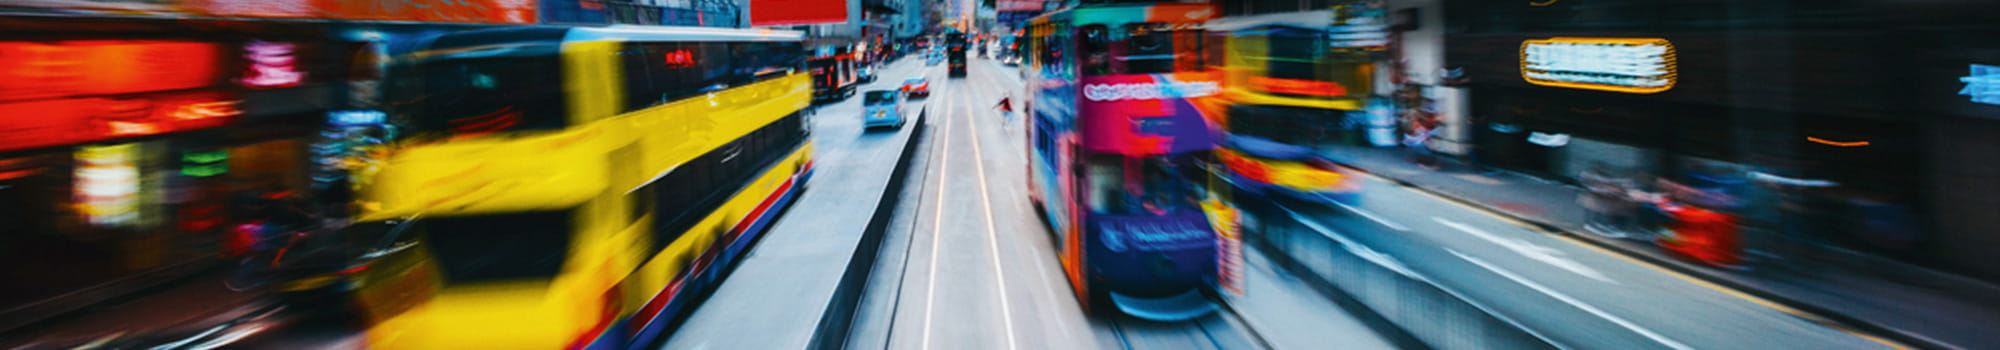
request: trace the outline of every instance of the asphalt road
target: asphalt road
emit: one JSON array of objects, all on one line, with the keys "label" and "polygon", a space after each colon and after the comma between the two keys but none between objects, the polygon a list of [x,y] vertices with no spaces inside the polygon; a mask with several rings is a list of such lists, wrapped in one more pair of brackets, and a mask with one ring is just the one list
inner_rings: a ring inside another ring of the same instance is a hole
[{"label": "asphalt road", "polygon": [[[922,175],[910,182],[868,287],[848,347],[860,349],[1211,349],[1314,348],[1343,343],[1343,348],[1393,348],[1369,327],[1295,280],[1281,277],[1263,261],[1252,261],[1253,294],[1232,298],[1233,309],[1187,322],[1159,323],[1112,314],[1086,314],[1060,271],[1052,235],[1036,216],[1027,197],[1022,120],[1007,120],[994,108],[1004,94],[1021,101],[1020,82],[1013,67],[974,58],[968,77],[949,79],[942,65],[927,68],[935,91],[930,100],[930,130],[920,149]],[[1259,331],[1263,325],[1283,330],[1275,335]]]},{"label": "asphalt road", "polygon": [[[888,179],[916,123],[908,123],[901,129],[863,130],[859,96],[820,105],[810,119],[815,147],[815,174],[797,200],[771,224],[769,231],[752,246],[711,297],[701,304],[662,346],[667,349],[800,349],[809,343],[815,327],[876,208],[875,203],[887,189]],[[906,77],[913,76],[922,68],[921,60],[905,59],[888,65],[880,71],[878,80],[860,87],[855,96],[867,91],[896,89]]]},{"label": "asphalt road", "polygon": [[1420,191],[1370,177],[1363,182],[1360,205],[1320,205],[1290,202],[1286,206],[1313,228],[1337,234],[1385,254],[1420,274],[1522,325],[1563,347],[1597,349],[1767,349],[1772,348],[1835,349],[1895,347],[1795,310],[1558,235],[1546,233],[1496,215]]}]

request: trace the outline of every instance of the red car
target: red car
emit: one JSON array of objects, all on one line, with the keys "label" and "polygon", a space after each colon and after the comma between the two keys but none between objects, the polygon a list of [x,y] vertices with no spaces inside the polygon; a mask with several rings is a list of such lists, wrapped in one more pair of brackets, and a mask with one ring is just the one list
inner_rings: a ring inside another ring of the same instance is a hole
[{"label": "red car", "polygon": [[927,98],[930,92],[928,88],[930,86],[925,78],[913,78],[905,81],[900,89],[907,97],[912,98],[922,97]]}]

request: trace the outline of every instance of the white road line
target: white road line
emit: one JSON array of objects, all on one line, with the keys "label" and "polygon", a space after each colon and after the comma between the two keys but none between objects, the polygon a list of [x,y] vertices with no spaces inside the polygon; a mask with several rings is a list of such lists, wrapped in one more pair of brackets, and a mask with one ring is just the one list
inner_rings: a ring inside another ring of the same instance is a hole
[{"label": "white road line", "polygon": [[[997,233],[992,213],[991,201],[988,189],[989,185],[984,172],[983,159],[978,131],[979,123],[971,123],[970,129],[975,156],[976,173],[980,183],[981,202],[986,223],[986,230],[989,246],[990,256],[996,272],[995,276],[998,288],[996,292],[1000,300],[1006,338],[1007,349],[1016,349],[1016,338],[1011,313],[1011,307],[1007,294],[1008,290],[1005,277],[1004,266],[1000,261],[997,239]],[[961,109],[969,108],[967,104],[959,104]]]},{"label": "white road line", "polygon": [[1382,217],[1370,211],[1360,208],[1337,202],[1332,202],[1336,205],[1341,208],[1360,215],[1365,218],[1392,229],[1399,231],[1410,231],[1408,227]]},{"label": "white road line", "polygon": [[1563,302],[1586,312],[1607,320],[1672,349],[1681,350],[1688,350],[1692,348],[1604,311],[1584,303],[1566,295],[1489,264],[1481,260],[1447,248],[1447,252],[1501,276]]},{"label": "white road line", "polygon": [[1498,246],[1511,250],[1528,258],[1561,268],[1598,281],[1614,284],[1620,284],[1600,272],[1573,260],[1562,257],[1565,253],[1555,249],[1537,245],[1520,240],[1501,237],[1478,228],[1461,223],[1437,217],[1431,218],[1441,224],[1464,232],[1472,236],[1492,243]]},{"label": "white road line", "polygon": [[942,212],[945,206],[943,202],[947,187],[944,181],[949,177],[947,172],[949,164],[950,127],[952,123],[952,119],[947,111],[943,117],[945,124],[942,141],[942,149],[938,157],[940,164],[938,176],[937,194],[934,203],[937,208],[933,220],[932,241],[929,262],[923,322],[921,348],[929,350],[934,307],[938,266],[937,263],[942,235]]},{"label": "white road line", "polygon": [[[1032,262],[1043,290],[1047,295],[1049,300],[1061,302],[1071,299],[1071,294],[1060,291],[1052,281],[1065,281],[1050,275],[1045,263],[1043,258],[1037,254],[1028,254],[1027,259]],[[1013,207],[1027,209],[1022,212],[1028,213],[1031,225],[1041,225],[1032,208],[1033,204],[1028,201],[1010,185],[1003,194],[1012,199]],[[1067,318],[1055,317],[1053,327],[1059,331],[1064,337],[1060,339],[1075,339],[1073,330]],[[1015,152],[1011,162],[1002,166],[1017,164],[1025,168],[1025,153]],[[1014,138],[1005,137],[1010,135],[1004,127],[1000,133],[1003,144],[1013,144]],[[1004,91],[1012,91],[1003,82],[988,86],[996,86],[987,90],[1000,89]],[[998,74],[988,70],[980,70],[989,73],[984,75]],[[1053,310],[1048,308],[1041,308],[1045,310]]]}]

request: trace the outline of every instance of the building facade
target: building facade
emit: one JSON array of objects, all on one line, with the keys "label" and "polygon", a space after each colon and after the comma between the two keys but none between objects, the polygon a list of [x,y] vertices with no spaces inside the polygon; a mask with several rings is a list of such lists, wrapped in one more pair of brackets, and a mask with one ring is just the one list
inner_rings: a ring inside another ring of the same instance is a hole
[{"label": "building facade", "polygon": [[[1811,218],[1784,213],[1747,213],[1750,222],[1841,222],[1804,231],[1808,238],[1839,248],[1994,280],[2000,278],[2000,263],[1983,250],[2000,244],[1990,228],[2000,226],[2000,167],[1988,161],[2000,153],[2000,105],[1982,101],[1982,66],[2000,64],[1999,45],[1978,38],[1993,32],[1995,4],[1976,1],[1901,2],[1867,1],[1820,4],[1773,2],[1600,0],[1532,6],[1522,2],[1446,0],[1444,66],[1464,71],[1474,155],[1491,165],[1559,179],[1572,179],[1590,164],[1604,164],[1627,172],[1684,181],[1724,174],[1766,174],[1831,183],[1815,195],[1827,205]],[[1574,52],[1636,49],[1643,46],[1668,50],[1643,57],[1659,69],[1640,79],[1611,79],[1539,69],[1554,66],[1588,67],[1598,60]],[[1878,215],[1871,209],[1898,208],[1913,215],[1902,227],[1916,227],[1915,232],[1850,229],[1872,223],[1841,221]],[[1759,199],[1771,196],[1750,185],[1739,194],[1749,211],[1780,210]]]}]

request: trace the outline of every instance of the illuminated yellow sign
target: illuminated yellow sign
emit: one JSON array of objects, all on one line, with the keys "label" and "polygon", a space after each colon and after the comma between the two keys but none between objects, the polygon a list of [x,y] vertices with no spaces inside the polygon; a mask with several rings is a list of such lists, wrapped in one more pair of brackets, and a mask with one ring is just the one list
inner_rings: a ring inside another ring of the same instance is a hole
[{"label": "illuminated yellow sign", "polygon": [[1674,48],[1668,40],[1656,38],[1574,38],[1558,37],[1554,38],[1523,41],[1520,51],[1521,59],[1520,67],[1523,79],[1530,83],[1545,86],[1644,94],[1661,92],[1671,89],[1677,81],[1677,65]]}]

